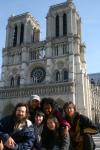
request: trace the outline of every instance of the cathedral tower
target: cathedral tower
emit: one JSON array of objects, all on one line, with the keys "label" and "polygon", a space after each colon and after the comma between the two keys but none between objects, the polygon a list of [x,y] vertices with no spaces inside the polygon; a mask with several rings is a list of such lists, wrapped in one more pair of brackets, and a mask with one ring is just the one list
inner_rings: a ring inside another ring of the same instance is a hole
[{"label": "cathedral tower", "polygon": [[2,85],[3,89],[0,92],[0,98],[3,103],[5,98],[5,106],[8,102],[15,103],[19,101],[25,101],[29,99],[31,94],[37,94],[43,97],[53,97],[56,101],[60,103],[60,105],[66,101],[72,101],[76,104],[77,108],[80,112],[85,114],[91,117],[91,101],[89,87],[89,82],[88,77],[86,72],[85,51],[85,46],[82,41],[81,30],[81,19],[72,0],[67,0],[66,2],[59,4],[54,5],[50,7],[46,17],[46,38],[44,41],[40,41],[40,30],[39,25],[37,21],[30,13],[26,13],[19,15],[15,16],[11,16],[8,21],[7,29],[6,34],[6,44],[3,50],[2,80]]}]

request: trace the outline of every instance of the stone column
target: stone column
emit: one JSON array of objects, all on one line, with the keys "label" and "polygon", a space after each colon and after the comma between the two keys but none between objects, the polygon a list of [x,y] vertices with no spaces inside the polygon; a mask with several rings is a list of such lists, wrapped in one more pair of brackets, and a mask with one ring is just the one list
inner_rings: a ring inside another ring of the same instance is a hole
[{"label": "stone column", "polygon": [[8,23],[7,27],[6,28],[6,41],[5,46],[6,48],[12,46],[13,45],[13,41],[14,31],[14,26],[12,26],[12,25]]},{"label": "stone column", "polygon": [[82,34],[81,29],[81,19],[80,17],[77,21],[77,32],[81,39],[81,32]]},{"label": "stone column", "polygon": [[81,55],[80,53],[81,56],[82,66],[84,70],[85,71],[86,71],[86,67],[85,54],[85,45],[83,43],[81,46]]},{"label": "stone column", "polygon": [[6,27],[6,41],[5,46],[6,48],[9,47],[9,40],[10,28],[9,23]]},{"label": "stone column", "polygon": [[73,50],[74,52],[73,45],[73,38],[69,38],[69,43],[68,41],[69,45],[69,81],[74,81],[74,54]]},{"label": "stone column", "polygon": [[[74,61],[74,53],[73,42],[73,38],[69,38],[68,40],[69,46],[69,82],[73,82],[74,83],[74,82],[75,76],[74,78],[75,74]],[[74,91],[71,96],[71,98],[75,104],[75,91]],[[75,86],[74,84],[72,85]],[[74,89],[75,89],[75,88],[74,87]]]},{"label": "stone column", "polygon": [[84,92],[85,96],[85,101],[86,107],[85,105],[86,109],[86,113],[88,117],[92,119],[92,113],[91,109],[92,111],[91,107],[92,109],[91,105],[91,101],[92,103],[90,96],[90,90],[89,79],[86,73],[84,75],[84,83],[85,89],[84,87],[85,91],[85,94]]},{"label": "stone column", "polygon": [[26,21],[24,24],[24,42],[26,45],[27,41],[27,29],[28,23]]},{"label": "stone column", "polygon": [[24,48],[22,48],[22,60],[21,71],[20,75],[21,73],[21,82],[20,80],[21,84],[22,85],[23,85],[27,83],[27,81],[26,77],[27,79],[26,75],[27,65],[28,57],[27,50],[24,46]]},{"label": "stone column", "polygon": [[7,50],[5,49],[3,49],[3,63],[1,64],[6,65],[8,65],[8,59]]},{"label": "stone column", "polygon": [[18,24],[17,26],[18,30],[17,35],[17,44],[20,45],[20,36],[21,28],[21,24]]},{"label": "stone column", "polygon": [[14,27],[9,24],[8,24],[6,28],[6,41],[5,46],[6,48],[12,46],[13,44],[13,37]]},{"label": "stone column", "polygon": [[77,34],[77,18],[75,9],[74,8],[72,12],[73,18],[73,34]]},{"label": "stone column", "polygon": [[82,64],[80,56],[80,39],[76,38],[74,40],[74,53],[75,57],[74,59],[75,63],[74,61],[75,67],[75,92],[76,90],[75,95],[75,100],[78,111],[80,111],[82,113],[86,114],[86,109],[85,105],[86,107],[85,96],[85,91],[84,76],[84,72],[82,68]]},{"label": "stone column", "polygon": [[13,46],[14,33],[14,27],[15,26],[11,25],[9,36],[9,46]]},{"label": "stone column", "polygon": [[47,83],[51,81],[52,75],[52,61],[50,57],[52,57],[52,53],[51,42],[49,42],[48,44],[47,42],[46,48],[47,46],[46,53],[47,62],[46,67],[46,81]]},{"label": "stone column", "polygon": [[61,44],[59,44],[58,48],[58,52],[59,56],[62,56],[63,54],[63,45]]},{"label": "stone column", "polygon": [[72,15],[72,10],[69,10],[68,14],[67,15],[67,27],[68,35],[72,34],[73,32],[73,28]]},{"label": "stone column", "polygon": [[47,59],[46,70],[46,83],[47,83],[51,82],[52,78],[52,60],[51,59]]},{"label": "stone column", "polygon": [[21,68],[20,76],[21,75],[20,85],[25,85],[27,82],[26,77],[26,73],[27,67],[26,63],[22,63]]},{"label": "stone column", "polygon": [[7,70],[7,67],[6,66],[2,66],[2,67],[1,80],[4,81],[5,81],[5,74]]},{"label": "stone column", "polygon": [[47,25],[46,29],[47,28],[46,32],[46,36],[48,36],[45,38],[50,39],[52,38],[52,34],[53,28],[52,30],[53,27],[52,22],[52,18],[50,14],[48,14],[47,18],[46,16],[47,21],[46,25]]},{"label": "stone column", "polygon": [[46,57],[52,57],[52,47],[51,42],[48,42],[46,45]]}]

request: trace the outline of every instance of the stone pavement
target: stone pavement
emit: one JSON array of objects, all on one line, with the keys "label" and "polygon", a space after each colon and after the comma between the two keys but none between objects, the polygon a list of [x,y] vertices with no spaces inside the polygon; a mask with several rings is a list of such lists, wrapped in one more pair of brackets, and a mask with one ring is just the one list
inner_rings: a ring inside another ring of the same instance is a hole
[{"label": "stone pavement", "polygon": [[94,134],[93,138],[96,145],[96,149],[94,150],[100,150],[100,133],[95,135]]}]

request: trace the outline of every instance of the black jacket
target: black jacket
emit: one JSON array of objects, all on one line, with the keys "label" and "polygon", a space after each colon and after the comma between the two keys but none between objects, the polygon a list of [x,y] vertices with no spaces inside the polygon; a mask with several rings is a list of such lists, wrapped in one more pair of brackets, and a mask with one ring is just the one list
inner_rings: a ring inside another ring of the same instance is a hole
[{"label": "black jacket", "polygon": [[45,128],[42,133],[42,147],[45,148],[47,149],[45,150],[55,150],[57,148],[59,150],[69,150],[69,146],[70,142],[69,135],[65,136],[67,137],[62,136],[62,127],[59,128],[53,131],[48,129],[49,128]]},{"label": "black jacket", "polygon": [[[71,118],[67,115],[65,116],[66,120],[70,123],[71,127],[69,131],[70,135],[71,145],[73,147],[72,150],[94,150],[95,145],[93,139],[91,135],[94,134],[96,134],[98,131],[97,126],[87,117],[83,115],[78,113],[79,112],[75,112],[74,116]],[[81,138],[83,138],[83,141],[81,141]],[[82,149],[81,147],[82,145]]]}]

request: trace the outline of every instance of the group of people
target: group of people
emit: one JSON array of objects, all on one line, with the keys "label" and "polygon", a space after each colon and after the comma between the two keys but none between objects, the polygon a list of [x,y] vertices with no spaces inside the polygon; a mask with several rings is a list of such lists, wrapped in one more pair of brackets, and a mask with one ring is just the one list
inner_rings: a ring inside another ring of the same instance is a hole
[{"label": "group of people", "polygon": [[62,108],[58,106],[55,100],[49,97],[44,98],[42,99],[37,95],[32,95],[30,100],[26,103],[18,103],[14,109],[12,115],[8,116],[5,117],[0,120],[0,150],[93,150],[95,149],[95,145],[91,134],[95,134],[99,131],[98,130],[95,124],[87,117],[77,112],[75,104],[72,101],[66,102]]}]

